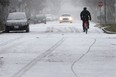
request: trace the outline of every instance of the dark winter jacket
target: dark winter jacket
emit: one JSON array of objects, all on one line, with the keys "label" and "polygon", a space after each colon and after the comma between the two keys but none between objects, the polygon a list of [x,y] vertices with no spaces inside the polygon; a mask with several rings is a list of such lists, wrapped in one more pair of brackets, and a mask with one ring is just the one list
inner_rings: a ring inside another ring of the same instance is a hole
[{"label": "dark winter jacket", "polygon": [[89,11],[87,10],[83,10],[80,14],[81,20],[84,20],[82,21],[86,20],[89,21],[87,20],[91,20],[91,15]]}]

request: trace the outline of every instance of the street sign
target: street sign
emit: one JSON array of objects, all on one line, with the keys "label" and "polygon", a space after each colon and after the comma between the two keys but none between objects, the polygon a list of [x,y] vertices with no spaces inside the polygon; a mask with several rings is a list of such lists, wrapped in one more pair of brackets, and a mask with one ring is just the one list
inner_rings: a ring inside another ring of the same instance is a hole
[{"label": "street sign", "polygon": [[98,6],[101,7],[103,6],[103,0],[99,0],[98,2]]}]

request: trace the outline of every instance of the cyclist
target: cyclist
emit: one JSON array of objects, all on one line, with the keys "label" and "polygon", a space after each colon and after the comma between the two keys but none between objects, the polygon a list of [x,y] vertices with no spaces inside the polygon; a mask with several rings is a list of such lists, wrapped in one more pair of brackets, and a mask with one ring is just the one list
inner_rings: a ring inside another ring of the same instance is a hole
[{"label": "cyclist", "polygon": [[85,32],[84,25],[84,21],[86,21],[88,25],[88,30],[89,28],[89,20],[91,20],[91,15],[89,11],[88,11],[86,7],[84,7],[82,12],[80,13],[80,17],[83,22],[82,27],[83,25],[83,32]]}]

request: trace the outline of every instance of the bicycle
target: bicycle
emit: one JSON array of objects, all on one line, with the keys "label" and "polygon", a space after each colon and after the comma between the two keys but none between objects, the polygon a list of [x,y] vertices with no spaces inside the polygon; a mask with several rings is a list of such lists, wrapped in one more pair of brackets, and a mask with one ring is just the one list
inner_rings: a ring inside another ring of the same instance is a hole
[{"label": "bicycle", "polygon": [[84,30],[86,33],[87,35],[88,31],[88,22],[86,21],[84,21]]}]

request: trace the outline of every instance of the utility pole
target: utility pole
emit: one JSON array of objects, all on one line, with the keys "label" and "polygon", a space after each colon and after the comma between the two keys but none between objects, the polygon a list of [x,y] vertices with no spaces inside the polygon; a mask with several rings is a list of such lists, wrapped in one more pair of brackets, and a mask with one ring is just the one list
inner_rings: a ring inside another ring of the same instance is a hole
[{"label": "utility pole", "polygon": [[98,3],[99,8],[100,6],[100,26],[102,22],[101,18],[102,20],[101,13],[101,9],[103,5],[103,0],[99,0]]},{"label": "utility pole", "polygon": [[106,0],[104,0],[104,11],[105,19],[104,20],[106,25],[107,23],[107,18],[106,7],[107,7],[106,4]]},{"label": "utility pole", "polygon": [[115,11],[115,15],[114,13],[115,17],[115,24],[116,22],[116,0],[115,1],[115,5],[114,3]]}]

